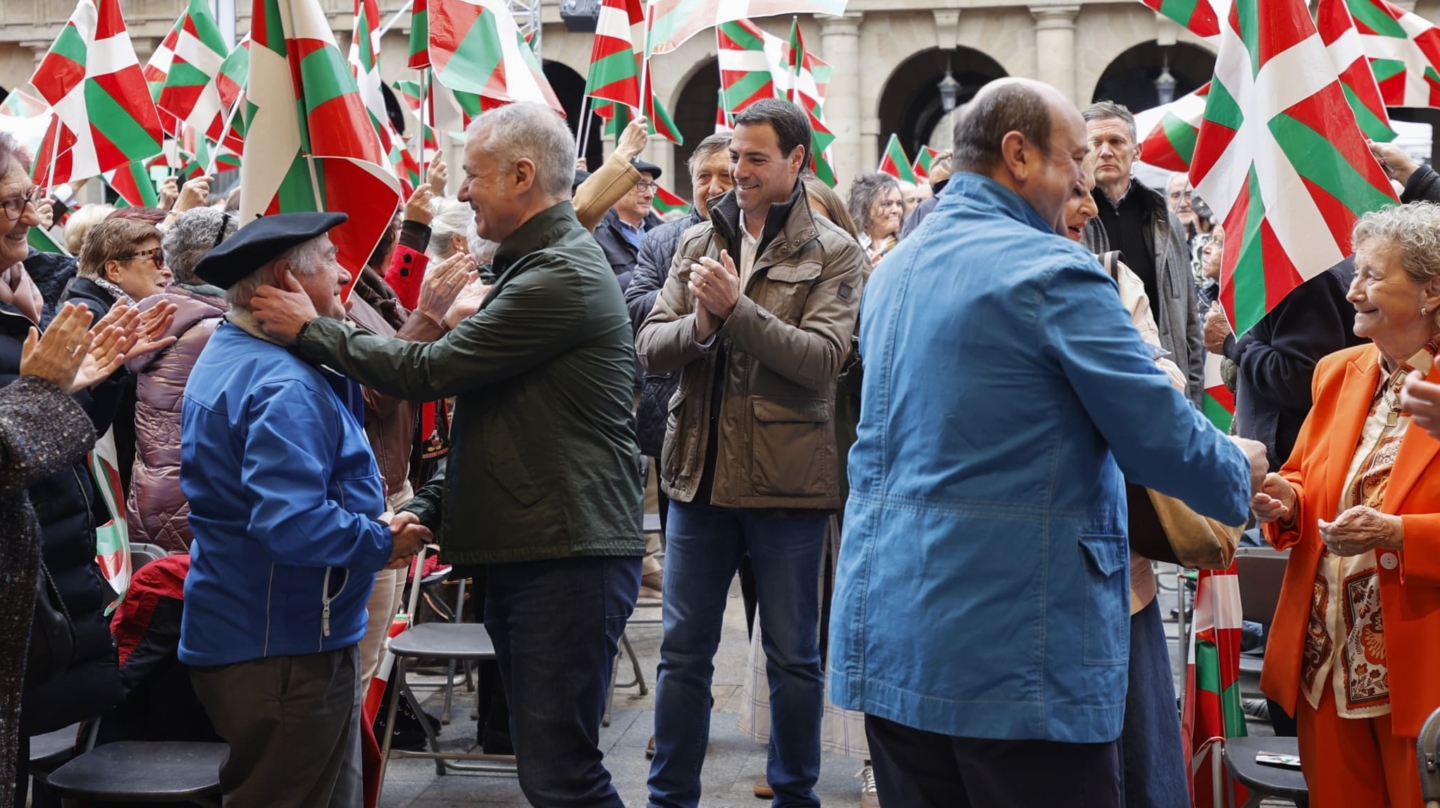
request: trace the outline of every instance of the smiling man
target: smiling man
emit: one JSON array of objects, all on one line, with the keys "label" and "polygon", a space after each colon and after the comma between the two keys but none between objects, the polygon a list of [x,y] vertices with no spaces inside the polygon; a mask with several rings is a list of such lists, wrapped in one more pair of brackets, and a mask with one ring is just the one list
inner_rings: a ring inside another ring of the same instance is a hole
[{"label": "smiling man", "polygon": [[767,98],[739,113],[728,149],[733,190],[712,202],[709,221],[685,231],[659,298],[638,332],[637,350],[647,372],[680,372],[679,390],[671,400],[661,459],[660,480],[669,499],[666,569],[663,585],[664,633],[656,694],[656,753],[649,781],[651,807],[692,808],[698,804],[711,710],[710,685],[727,595],[743,554],[752,559],[771,689],[771,739],[767,775],[777,806],[819,806],[813,788],[819,773],[823,694],[818,639],[821,548],[830,515],[840,504],[834,417],[835,382],[848,351],[858,312],[865,263],[860,247],[845,231],[812,213],[799,172],[808,165],[811,131],[805,114],[794,104]]}]

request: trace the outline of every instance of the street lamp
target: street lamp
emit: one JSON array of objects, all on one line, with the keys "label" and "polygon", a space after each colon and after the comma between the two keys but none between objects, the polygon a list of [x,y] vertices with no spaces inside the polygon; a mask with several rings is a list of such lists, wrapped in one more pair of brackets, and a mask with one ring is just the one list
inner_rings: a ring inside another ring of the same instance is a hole
[{"label": "street lamp", "polygon": [[944,76],[938,84],[938,88],[941,98],[943,111],[948,113],[954,110],[956,106],[961,85],[953,76],[951,69],[947,66]]},{"label": "street lamp", "polygon": [[1168,69],[1168,54],[1167,54],[1160,74],[1154,81],[1160,105],[1171,104],[1174,100],[1177,82]]}]

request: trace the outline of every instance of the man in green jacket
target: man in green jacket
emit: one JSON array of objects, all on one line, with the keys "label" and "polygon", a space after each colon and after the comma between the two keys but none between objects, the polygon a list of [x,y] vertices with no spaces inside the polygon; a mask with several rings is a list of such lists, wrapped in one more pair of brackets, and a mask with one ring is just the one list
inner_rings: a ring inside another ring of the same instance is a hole
[{"label": "man in green jacket", "polygon": [[634,357],[631,327],[622,294],[600,249],[576,218],[570,201],[575,153],[572,137],[559,117],[542,104],[514,104],[487,113],[468,130],[459,200],[472,204],[479,236],[501,244],[494,258],[495,283],[476,312],[434,343],[417,343],[381,338],[315,314],[304,297],[273,288],[251,306],[269,334],[378,391],[415,400],[458,397],[448,469],[423,487],[402,510],[413,512],[438,535],[447,563],[487,565],[484,613],[512,709],[512,731],[521,788],[532,805],[622,807],[596,745],[616,645],[637,599],[643,543],[640,465],[631,415]]}]

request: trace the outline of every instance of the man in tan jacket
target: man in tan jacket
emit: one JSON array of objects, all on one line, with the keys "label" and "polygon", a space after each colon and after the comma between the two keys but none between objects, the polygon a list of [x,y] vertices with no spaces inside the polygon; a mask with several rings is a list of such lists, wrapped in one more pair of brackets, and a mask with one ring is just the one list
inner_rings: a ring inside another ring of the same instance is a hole
[{"label": "man in tan jacket", "polygon": [[661,480],[671,503],[663,595],[665,628],[656,698],[656,752],[649,783],[654,808],[696,807],[710,717],[710,686],[727,594],[741,557],[748,553],[754,565],[762,636],[770,668],[772,723],[768,779],[779,805],[819,806],[812,789],[819,772],[823,680],[818,647],[818,581],[826,522],[840,503],[834,419],[835,381],[851,345],[863,283],[864,253],[847,233],[811,211],[799,174],[809,162],[810,129],[804,112],[787,102],[764,99],[739,114],[729,150],[734,189],[711,205],[711,219],[685,232],[659,299],[637,334],[637,355],[650,372],[681,371],[679,390],[672,399],[661,461]]}]

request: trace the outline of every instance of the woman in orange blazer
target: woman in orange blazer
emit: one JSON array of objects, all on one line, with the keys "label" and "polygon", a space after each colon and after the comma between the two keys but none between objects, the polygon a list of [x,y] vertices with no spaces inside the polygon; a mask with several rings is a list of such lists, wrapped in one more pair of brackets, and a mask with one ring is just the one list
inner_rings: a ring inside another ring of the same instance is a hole
[{"label": "woman in orange blazer", "polygon": [[1347,297],[1356,309],[1355,333],[1374,342],[1322,358],[1313,380],[1314,406],[1281,473],[1270,475],[1251,505],[1274,547],[1292,549],[1268,644],[1261,684],[1263,691],[1296,716],[1302,765],[1313,808],[1421,808],[1415,744],[1422,723],[1440,704],[1440,443],[1411,421],[1399,404],[1400,387],[1409,374],[1440,380],[1435,356],[1440,342],[1440,206],[1419,203],[1365,215],[1355,226],[1356,276]]}]

